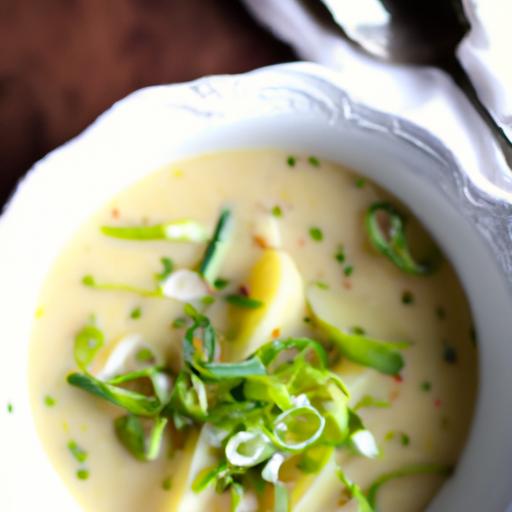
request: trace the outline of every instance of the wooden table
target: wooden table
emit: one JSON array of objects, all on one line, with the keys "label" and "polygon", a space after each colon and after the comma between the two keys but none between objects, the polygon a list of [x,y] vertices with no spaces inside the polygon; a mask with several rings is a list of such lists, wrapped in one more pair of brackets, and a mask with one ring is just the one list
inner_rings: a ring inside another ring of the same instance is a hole
[{"label": "wooden table", "polygon": [[295,59],[291,50],[273,38],[255,23],[237,0],[0,0],[0,205],[5,200],[19,178],[38,158],[78,133],[114,102],[134,90],[147,85],[185,81],[209,74],[241,72],[265,65]]}]

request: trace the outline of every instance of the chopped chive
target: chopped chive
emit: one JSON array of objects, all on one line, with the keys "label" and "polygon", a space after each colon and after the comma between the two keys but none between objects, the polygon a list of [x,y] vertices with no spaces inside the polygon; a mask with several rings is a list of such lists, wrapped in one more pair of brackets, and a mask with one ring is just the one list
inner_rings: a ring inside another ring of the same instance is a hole
[{"label": "chopped chive", "polygon": [[319,280],[320,281],[316,281],[315,284],[318,288],[325,290],[329,289],[329,285],[328,284],[324,282]]},{"label": "chopped chive", "polygon": [[360,189],[364,188],[364,187],[366,183],[366,179],[364,178],[357,178],[355,182],[355,186]]},{"label": "chopped chive", "polygon": [[319,167],[320,166],[320,162],[318,158],[314,156],[309,156],[308,158],[308,162],[311,166],[315,167]]},{"label": "chopped chive", "polygon": [[297,161],[296,157],[292,156],[288,156],[287,161],[287,165],[291,167],[293,167],[295,166]]},{"label": "chopped chive", "polygon": [[222,278],[216,278],[214,282],[214,288],[218,290],[221,290],[225,288],[229,285],[229,280]]},{"label": "chopped chive", "polygon": [[283,216],[282,208],[277,205],[275,205],[272,209],[271,211],[273,216],[279,218]]},{"label": "chopped chive", "polygon": [[245,308],[254,309],[261,307],[264,303],[262,301],[248,297],[244,295],[237,294],[226,295],[225,300],[229,303],[236,306]]},{"label": "chopped chive", "polygon": [[323,233],[321,229],[317,227],[311,227],[309,230],[310,237],[315,241],[322,241],[324,237]]},{"label": "chopped chive", "polygon": [[429,392],[431,390],[432,386],[431,382],[427,381],[423,381],[420,385],[420,389],[425,392]]},{"label": "chopped chive", "polygon": [[346,277],[350,277],[353,274],[354,268],[352,265],[346,265],[343,270],[343,272]]},{"label": "chopped chive", "polygon": [[446,312],[444,308],[440,306],[436,308],[436,315],[440,320],[445,319],[446,315]]},{"label": "chopped chive", "polygon": [[87,480],[89,477],[89,471],[86,469],[79,469],[76,471],[76,475],[79,480]]},{"label": "chopped chive", "polygon": [[139,349],[136,354],[135,357],[137,361],[142,362],[147,362],[151,361],[155,359],[155,357],[153,353],[149,348],[145,347]]},{"label": "chopped chive", "polygon": [[185,327],[187,323],[187,319],[185,317],[181,316],[182,317],[177,317],[172,323],[172,327],[176,329]]},{"label": "chopped chive", "polygon": [[44,402],[45,406],[50,407],[52,407],[56,405],[56,401],[55,398],[50,395],[46,395],[44,398]]},{"label": "chopped chive", "polygon": [[171,489],[172,483],[171,477],[166,477],[162,482],[162,488],[164,491],[168,491]]},{"label": "chopped chive", "polygon": [[405,290],[402,294],[401,300],[404,305],[409,305],[414,303],[414,296],[411,291],[407,290]]},{"label": "chopped chive", "polygon": [[210,295],[204,295],[200,300],[203,305],[210,305],[214,303],[216,298]]},{"label": "chopped chive", "polygon": [[408,434],[402,432],[400,436],[400,439],[402,446],[408,446],[410,443],[410,438]]},{"label": "chopped chive", "polygon": [[84,275],[82,279],[82,283],[83,285],[92,287],[95,286],[95,280],[93,276],[91,275]]},{"label": "chopped chive", "polygon": [[10,414],[12,414],[14,410],[13,404],[12,403],[8,403],[7,406],[7,412]]},{"label": "chopped chive", "polygon": [[334,256],[337,262],[338,261],[340,263],[344,263],[346,258],[345,252],[343,247],[341,246],[340,246]]},{"label": "chopped chive", "polygon": [[159,282],[164,280],[173,272],[174,268],[174,264],[172,260],[168,257],[161,257],[160,261],[162,265],[162,270],[161,272],[156,274],[155,277]]},{"label": "chopped chive", "polygon": [[455,364],[457,361],[457,355],[456,351],[454,347],[446,344],[443,351],[443,357],[444,361],[450,364]]},{"label": "chopped chive", "polygon": [[131,311],[130,316],[131,319],[139,319],[142,315],[142,311],[140,307],[136,307],[138,308],[135,308]]},{"label": "chopped chive", "polygon": [[87,452],[80,447],[74,440],[70,440],[67,445],[68,449],[77,462],[82,463],[83,463],[87,460],[87,456],[88,456]]}]

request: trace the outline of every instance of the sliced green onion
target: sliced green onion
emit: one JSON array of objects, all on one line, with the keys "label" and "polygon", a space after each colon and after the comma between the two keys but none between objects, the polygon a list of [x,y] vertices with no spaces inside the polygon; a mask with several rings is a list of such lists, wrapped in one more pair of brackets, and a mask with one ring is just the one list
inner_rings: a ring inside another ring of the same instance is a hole
[{"label": "sliced green onion", "polygon": [[[391,204],[382,202],[378,202],[371,205],[366,214],[365,221],[366,227],[370,240],[375,248],[389,259],[398,267],[405,272],[416,275],[425,275],[431,273],[433,269],[433,264],[427,264],[417,263],[412,256],[409,249],[405,232],[405,224],[403,218]],[[386,214],[389,220],[389,229],[385,234],[378,218],[381,213]]]},{"label": "sliced green onion", "polygon": [[395,479],[415,475],[429,474],[443,476],[449,476],[453,470],[452,466],[440,464],[419,464],[404,467],[381,475],[374,481],[366,492],[370,506],[376,509],[377,494],[380,488],[386,483]]},{"label": "sliced green onion", "polygon": [[280,483],[274,485],[274,512],[289,512],[290,503],[289,502],[289,494],[287,489],[285,485]]},{"label": "sliced green onion", "polygon": [[190,220],[180,220],[157,225],[145,226],[129,226],[125,227],[113,226],[101,226],[101,232],[110,237],[128,240],[146,241],[149,240],[165,240],[181,242],[203,242],[207,240],[208,236],[206,231],[202,225],[197,222]]},{"label": "sliced green onion", "polygon": [[71,454],[75,459],[78,463],[83,463],[87,460],[88,456],[87,452],[77,444],[77,442],[73,440],[72,440],[68,442],[67,447]]},{"label": "sliced green onion", "polygon": [[276,452],[278,453],[273,454],[264,467],[261,474],[262,478],[266,481],[274,484],[278,483],[279,479],[279,471],[286,458],[282,453]]},{"label": "sliced green onion", "polygon": [[372,505],[358,485],[349,480],[342,470],[339,467],[336,472],[338,477],[341,481],[345,487],[351,498],[355,500],[358,506],[358,512],[375,512],[374,506]]},{"label": "sliced green onion", "polygon": [[78,333],[75,338],[74,345],[74,358],[79,368],[85,371],[93,361],[97,353],[104,344],[105,338],[103,333],[99,328],[90,324],[83,327]]},{"label": "sliced green onion", "polygon": [[231,304],[238,307],[252,309],[256,309],[263,306],[263,302],[259,300],[252,298],[246,296],[241,294],[230,294],[225,297],[226,301]]},{"label": "sliced green onion", "polygon": [[260,431],[240,431],[229,439],[225,449],[226,458],[230,464],[240,467],[252,467],[266,460],[272,455],[275,450],[270,439]]},{"label": "sliced green onion", "polygon": [[166,257],[162,257],[160,260],[162,265],[162,269],[160,273],[155,274],[155,278],[157,282],[161,282],[165,280],[169,275],[171,275],[174,269],[174,264],[172,260],[170,258]]},{"label": "sliced green onion", "polygon": [[388,401],[384,401],[376,398],[370,395],[364,395],[357,403],[354,407],[354,412],[362,408],[374,407],[377,408],[388,408],[392,405]]},{"label": "sliced green onion", "polygon": [[310,446],[318,440],[324,431],[326,421],[316,408],[308,405],[302,405],[287,410],[282,413],[274,420],[273,439],[280,448],[290,451],[295,452],[301,451]]},{"label": "sliced green onion", "polygon": [[139,417],[132,415],[128,415],[117,418],[114,422],[115,431],[118,438],[123,445],[138,459],[144,461],[151,461],[156,459],[159,455],[164,432],[167,422],[167,418],[156,418],[148,436],[146,434],[142,421]]},{"label": "sliced green onion", "polygon": [[224,209],[221,213],[216,226],[213,236],[206,249],[201,263],[199,267],[199,272],[202,277],[213,286],[220,270],[220,265],[224,257],[228,245],[233,222],[232,219],[232,212],[228,209]]},{"label": "sliced green onion", "polygon": [[202,363],[198,369],[205,377],[217,380],[244,378],[252,376],[259,376],[266,375],[266,368],[257,357],[254,357],[239,363]]},{"label": "sliced green onion", "polygon": [[378,340],[362,335],[347,333],[324,321],[314,313],[319,325],[336,345],[342,354],[350,360],[359,364],[373,368],[385,374],[394,375],[398,374],[405,364],[402,356],[397,350],[409,347],[409,343],[405,342],[389,342]]},{"label": "sliced green onion", "polygon": [[358,453],[368,458],[376,458],[379,454],[379,450],[374,437],[371,432],[365,429],[357,431],[350,436],[350,440],[352,444]]},{"label": "sliced green onion", "polygon": [[230,486],[231,502],[231,512],[238,512],[244,495],[244,488],[240,483],[235,482]]},{"label": "sliced green onion", "polygon": [[161,402],[155,397],[148,397],[140,393],[135,392],[100,381],[90,375],[74,373],[67,377],[68,383],[85,391],[101,398],[113,404],[123,408],[135,415],[146,416],[155,416],[161,410]]},{"label": "sliced green onion", "polygon": [[98,283],[92,275],[87,275],[82,278],[82,283],[83,285],[93,289],[105,291],[116,291],[133,293],[143,297],[162,298],[163,295],[160,289],[150,290],[122,283]]}]

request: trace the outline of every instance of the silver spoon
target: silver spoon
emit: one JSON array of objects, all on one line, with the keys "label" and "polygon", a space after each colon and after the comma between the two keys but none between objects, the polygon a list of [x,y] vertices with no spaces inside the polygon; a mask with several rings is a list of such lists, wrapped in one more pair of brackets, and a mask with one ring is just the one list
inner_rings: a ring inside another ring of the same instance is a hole
[{"label": "silver spoon", "polygon": [[492,132],[508,165],[512,170],[512,143],[503,130],[480,100],[471,80],[457,59],[455,53],[457,46],[469,28],[469,24],[465,16],[459,0],[381,0],[321,0],[300,0],[303,7],[315,20],[326,28],[342,36],[373,57],[398,63],[433,66],[442,69],[451,76]]}]

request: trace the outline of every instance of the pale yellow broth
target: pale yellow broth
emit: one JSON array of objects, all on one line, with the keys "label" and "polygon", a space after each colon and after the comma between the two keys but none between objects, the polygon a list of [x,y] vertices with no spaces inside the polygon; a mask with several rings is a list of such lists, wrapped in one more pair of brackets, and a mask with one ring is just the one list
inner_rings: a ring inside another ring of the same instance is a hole
[{"label": "pale yellow broth", "polygon": [[[137,333],[172,357],[180,351],[182,331],[171,328],[171,321],[182,314],[183,304],[169,299],[142,298],[131,293],[94,291],[81,285],[81,278],[88,273],[103,281],[131,283],[148,289],[154,286],[154,274],[160,270],[160,257],[169,256],[178,267],[191,267],[200,259],[204,244],[157,242],[136,242],[111,239],[101,234],[98,227],[105,224],[124,225],[163,222],[184,217],[200,221],[212,231],[222,205],[230,205],[236,218],[235,242],[222,265],[221,276],[240,284],[261,252],[252,235],[254,219],[278,204],[284,213],[279,220],[283,249],[289,253],[297,265],[305,283],[323,281],[332,289],[363,299],[398,319],[400,335],[413,343],[404,353],[405,363],[401,381],[368,369],[364,393],[392,402],[391,408],[362,408],[361,415],[382,449],[381,458],[370,460],[340,452],[338,457],[349,477],[365,489],[380,473],[410,464],[428,462],[455,463],[464,443],[471,419],[476,385],[476,349],[471,337],[471,319],[464,293],[451,266],[446,261],[429,277],[408,276],[370,246],[363,224],[364,211],[376,200],[390,197],[370,181],[358,188],[356,174],[322,160],[319,166],[311,165],[306,156],[298,156],[295,166],[289,166],[285,152],[265,150],[218,153],[176,163],[152,174],[118,195],[81,227],[54,264],[42,290],[31,342],[30,379],[34,417],[41,440],[56,469],[85,511],[98,512],[166,512],[173,490],[163,490],[162,482],[174,473],[181,456],[169,457],[165,446],[157,462],[143,463],[134,459],[116,439],[111,421],[123,411],[66,384],[66,375],[76,369],[73,357],[74,336],[93,313],[110,343],[130,333]],[[440,477],[416,476],[395,481],[383,487],[379,495],[380,510],[391,512],[422,511],[442,482]],[[219,329],[230,330],[228,307],[219,299],[208,312]],[[66,446],[71,439],[89,452],[85,464],[79,465]],[[342,484],[326,498],[328,504],[318,502],[318,511],[339,508]],[[345,247],[346,263],[354,266],[352,275],[344,277],[344,266],[333,257],[341,243]],[[456,348],[457,360],[453,365],[442,358],[445,342]],[[294,327],[292,334],[316,336],[309,324],[301,322]],[[321,227],[325,239],[314,242],[308,232],[311,226]],[[426,235],[420,234],[418,246],[421,250],[432,246]],[[402,304],[402,294],[406,289],[414,295],[413,304]],[[406,433],[411,441],[404,447],[399,434],[390,439],[389,432]],[[90,472],[87,480],[78,479],[75,472],[82,466]],[[130,311],[139,306],[143,315],[138,319],[130,319]],[[57,402],[50,408],[43,399],[49,394]],[[412,220],[408,228],[417,234],[419,226]],[[432,383],[429,392],[421,388],[423,382]],[[441,306],[446,315],[436,313]]]}]

